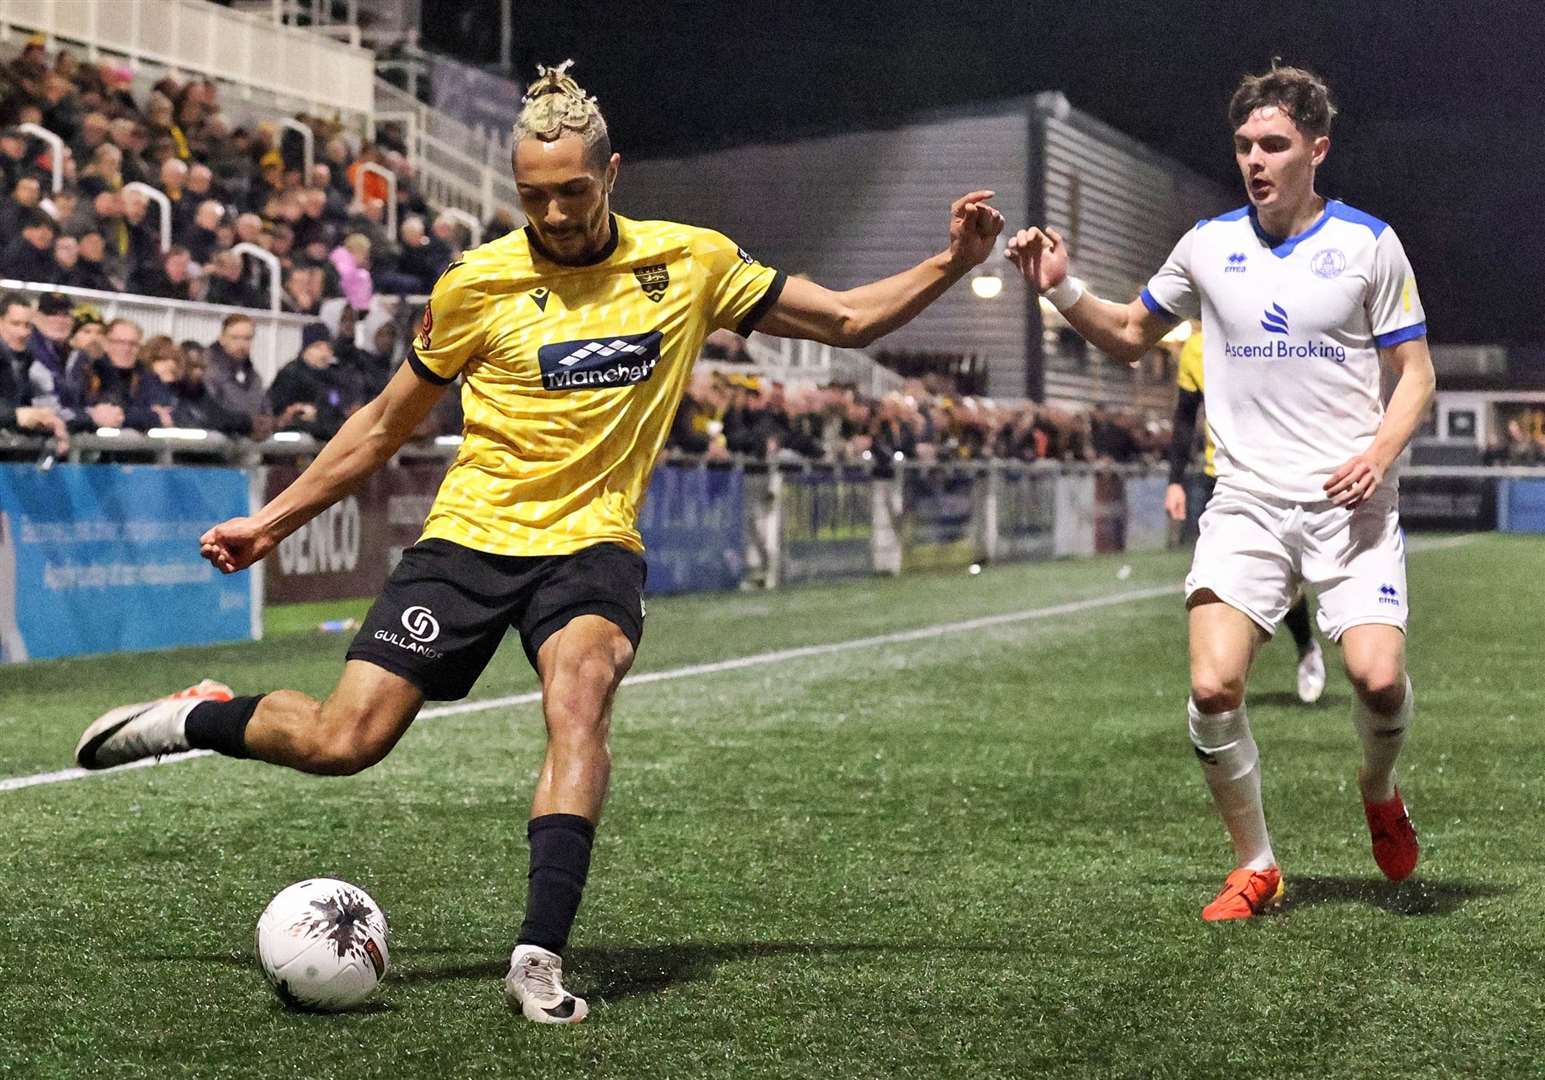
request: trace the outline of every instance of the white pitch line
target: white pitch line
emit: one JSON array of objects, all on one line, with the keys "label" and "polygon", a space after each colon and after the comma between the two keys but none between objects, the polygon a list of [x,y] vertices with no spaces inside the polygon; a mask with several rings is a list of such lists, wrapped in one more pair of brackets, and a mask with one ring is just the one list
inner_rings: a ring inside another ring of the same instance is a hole
[{"label": "white pitch line", "polygon": [[[1124,592],[1056,605],[828,643],[777,650],[717,661],[630,675],[623,682],[628,687],[713,674],[872,647],[911,642],[1033,620],[1049,618],[1181,593],[1180,585]],[[206,750],[194,750],[153,759],[146,759],[110,769],[90,771],[78,768],[0,779],[0,792],[112,774],[125,770],[181,762],[212,754]],[[428,708],[419,713],[418,719],[436,719],[540,702],[540,690],[519,694]]]},{"label": "white pitch line", "polygon": [[[634,686],[773,664],[810,657],[823,656],[859,649],[918,641],[1016,623],[1054,617],[1182,593],[1183,585],[1121,592],[1053,606],[926,626],[919,628],[828,643],[772,651],[718,661],[629,675],[623,685]],[[183,761],[211,755],[212,751],[194,750],[98,771],[89,771],[78,768],[0,779],[0,793]],[[436,719],[540,702],[540,690],[425,709],[419,713],[418,719]],[[1458,536],[1412,541],[1408,550],[1418,552],[1461,547],[1474,541],[1476,533]]]}]

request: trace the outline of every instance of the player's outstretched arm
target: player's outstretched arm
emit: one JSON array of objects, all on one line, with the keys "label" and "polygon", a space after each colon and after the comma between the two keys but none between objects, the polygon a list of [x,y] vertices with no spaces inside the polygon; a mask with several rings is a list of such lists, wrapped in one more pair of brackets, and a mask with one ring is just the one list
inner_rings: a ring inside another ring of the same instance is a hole
[{"label": "player's outstretched arm", "polygon": [[1001,214],[987,203],[995,193],[984,190],[966,194],[951,205],[948,248],[902,273],[846,291],[832,291],[807,280],[790,278],[775,303],[756,324],[757,331],[776,336],[814,340],[836,346],[860,348],[909,322],[971,269],[989,257],[1005,222]]},{"label": "player's outstretched arm", "polygon": [[1374,440],[1368,449],[1341,465],[1324,485],[1328,497],[1340,506],[1353,507],[1369,498],[1380,486],[1386,473],[1403,451],[1418,428],[1435,391],[1435,371],[1426,339],[1421,337],[1378,350],[1381,360],[1399,377]]},{"label": "player's outstretched arm", "polygon": [[1019,230],[1008,242],[1005,254],[1037,292],[1047,297],[1080,335],[1101,351],[1122,362],[1137,363],[1173,326],[1137,299],[1124,305],[1100,299],[1069,275],[1069,257],[1066,243],[1056,230],[1036,228]]},{"label": "player's outstretched arm", "polygon": [[200,538],[202,556],[223,572],[230,573],[246,568],[261,559],[283,539],[332,504],[387,460],[406,442],[446,389],[419,377],[409,364],[403,364],[379,396],[355,412],[296,480],[255,515],[232,519],[211,528]]}]

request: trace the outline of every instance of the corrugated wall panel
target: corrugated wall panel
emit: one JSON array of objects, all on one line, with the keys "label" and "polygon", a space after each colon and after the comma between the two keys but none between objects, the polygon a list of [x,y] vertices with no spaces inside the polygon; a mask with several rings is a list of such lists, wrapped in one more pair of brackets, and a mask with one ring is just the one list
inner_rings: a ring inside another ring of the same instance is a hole
[{"label": "corrugated wall panel", "polygon": [[[836,288],[856,286],[904,269],[946,246],[948,206],[954,198],[980,187],[997,191],[994,203],[1015,226],[1026,218],[1028,103],[1020,101],[995,105],[991,111],[928,119],[890,130],[848,133],[774,145],[753,145],[677,159],[624,162],[615,200],[618,211],[637,217],[664,217],[720,229],[765,262]],[[971,353],[988,358],[993,392],[1013,396],[1023,393],[1027,290],[1015,274],[1004,273],[1005,290],[994,300],[979,300],[962,281],[911,324],[886,338],[881,347]],[[982,269],[1013,270],[995,257]]]}]

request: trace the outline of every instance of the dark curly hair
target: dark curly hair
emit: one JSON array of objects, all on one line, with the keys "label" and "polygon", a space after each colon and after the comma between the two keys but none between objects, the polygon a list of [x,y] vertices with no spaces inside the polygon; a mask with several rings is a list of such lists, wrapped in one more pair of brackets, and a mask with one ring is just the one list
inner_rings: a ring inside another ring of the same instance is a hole
[{"label": "dark curly hair", "polygon": [[1319,76],[1303,68],[1277,65],[1275,61],[1272,69],[1265,74],[1244,76],[1228,104],[1228,118],[1231,130],[1236,130],[1259,108],[1275,105],[1290,117],[1298,128],[1311,138],[1329,134],[1331,123],[1337,112],[1326,84]]}]

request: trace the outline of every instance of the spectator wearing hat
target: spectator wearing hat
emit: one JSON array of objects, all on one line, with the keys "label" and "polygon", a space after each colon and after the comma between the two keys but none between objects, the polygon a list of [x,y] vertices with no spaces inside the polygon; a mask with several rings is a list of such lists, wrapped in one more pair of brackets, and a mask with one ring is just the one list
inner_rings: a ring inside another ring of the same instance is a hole
[{"label": "spectator wearing hat", "polygon": [[300,431],[322,440],[332,437],[357,405],[351,378],[336,364],[330,332],[322,322],[312,322],[303,327],[301,351],[297,358],[279,371],[269,391],[269,404],[279,428]]},{"label": "spectator wearing hat", "polygon": [[52,283],[55,276],[55,264],[52,251],[56,225],[52,218],[41,210],[36,208],[24,211],[19,220],[20,233],[0,251],[0,277],[26,282]]},{"label": "spectator wearing hat", "polygon": [[70,348],[69,341],[74,325],[71,300],[61,293],[46,293],[38,300],[28,345],[32,361],[27,373],[32,403],[53,408],[71,430],[80,430],[90,426],[80,386],[67,377]]},{"label": "spectator wearing hat", "polygon": [[[70,350],[66,368],[66,381],[81,401],[85,403],[89,373],[93,364],[105,361],[105,325],[99,312],[89,305],[80,305],[73,310],[71,335],[68,342]],[[123,427],[125,418],[122,410],[112,403],[84,406],[85,417],[90,421],[85,427]]]}]

